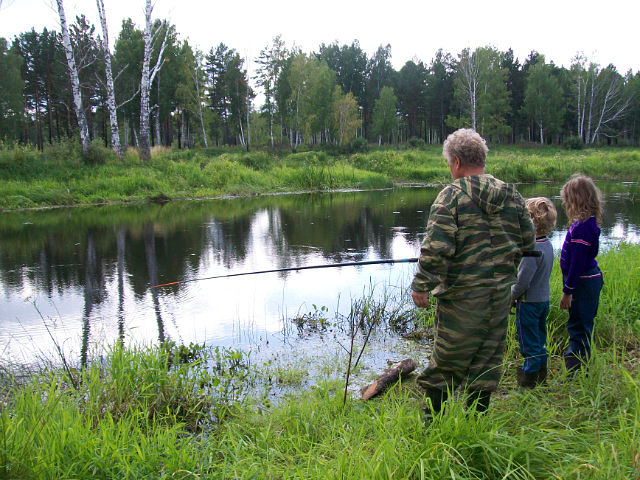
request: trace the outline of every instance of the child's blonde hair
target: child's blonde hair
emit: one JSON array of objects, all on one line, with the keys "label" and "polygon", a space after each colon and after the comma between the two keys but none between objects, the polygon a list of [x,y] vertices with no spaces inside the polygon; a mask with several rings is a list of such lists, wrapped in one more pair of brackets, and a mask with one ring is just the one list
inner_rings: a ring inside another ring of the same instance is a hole
[{"label": "child's blonde hair", "polygon": [[555,206],[548,198],[542,197],[534,197],[526,200],[526,205],[530,214],[536,230],[536,235],[549,235],[556,225],[557,213]]},{"label": "child's blonde hair", "polygon": [[592,216],[595,216],[597,224],[601,225],[603,216],[603,203],[602,194],[591,178],[581,174],[574,174],[565,184],[562,188],[561,193],[564,206],[570,223],[577,221],[585,221]]}]

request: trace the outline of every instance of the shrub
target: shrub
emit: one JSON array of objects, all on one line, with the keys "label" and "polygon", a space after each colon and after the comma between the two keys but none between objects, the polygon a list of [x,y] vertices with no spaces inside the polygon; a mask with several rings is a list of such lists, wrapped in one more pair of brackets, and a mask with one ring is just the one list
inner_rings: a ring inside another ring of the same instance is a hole
[{"label": "shrub", "polygon": [[407,143],[410,148],[417,149],[423,149],[425,146],[425,140],[419,137],[411,137],[407,142]]},{"label": "shrub", "polygon": [[348,146],[349,153],[364,153],[368,151],[368,143],[366,139],[362,137],[358,137],[353,139],[352,139]]},{"label": "shrub", "polygon": [[323,151],[319,151],[317,152],[300,152],[288,155],[287,159],[291,161],[299,164],[312,165],[325,165],[327,162],[327,154]]},{"label": "shrub", "polygon": [[76,137],[73,139],[62,138],[58,143],[44,145],[43,155],[44,159],[48,162],[63,163],[68,162],[79,163],[81,159],[81,150],[78,138]]},{"label": "shrub", "polygon": [[91,144],[88,151],[87,155],[83,159],[85,164],[90,165],[103,165],[108,161],[115,160],[115,156],[114,151],[104,146],[100,140],[94,140]]},{"label": "shrub", "polygon": [[142,163],[140,157],[139,152],[137,148],[129,147],[124,151],[123,158],[123,162],[128,165],[138,165]]},{"label": "shrub", "polygon": [[566,149],[573,150],[580,150],[584,148],[584,143],[581,137],[572,136],[564,140],[563,145]]},{"label": "shrub", "polygon": [[270,170],[272,167],[274,162],[274,158],[269,154],[265,152],[248,152],[239,157],[239,162],[249,168],[256,170]]}]

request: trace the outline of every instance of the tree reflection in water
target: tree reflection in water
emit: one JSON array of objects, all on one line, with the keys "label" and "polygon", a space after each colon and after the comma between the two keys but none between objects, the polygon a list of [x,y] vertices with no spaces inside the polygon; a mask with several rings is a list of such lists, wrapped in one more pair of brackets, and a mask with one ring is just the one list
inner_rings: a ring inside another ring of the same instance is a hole
[{"label": "tree reflection in water", "polygon": [[[25,328],[34,342],[51,342],[34,318],[38,315],[24,306],[24,299],[33,291],[55,306],[48,315],[61,318],[79,343],[81,363],[86,363],[91,338],[98,343],[126,342],[125,329],[142,341],[162,341],[177,333],[164,323],[167,316],[178,319],[177,328],[195,315],[204,319],[196,328],[214,328],[218,321],[218,310],[238,311],[230,302],[250,303],[238,293],[245,289],[304,290],[304,286],[284,283],[287,278],[310,279],[309,291],[327,290],[334,299],[342,293],[335,279],[343,280],[354,273],[346,270],[333,277],[322,274],[269,276],[252,283],[212,284],[194,292],[183,286],[149,290],[150,285],[242,271],[302,266],[312,264],[417,255],[429,210],[439,187],[386,191],[272,196],[226,200],[84,208],[3,213],[0,219],[0,306],[0,355],[11,355],[11,350],[21,346],[10,340]],[[637,202],[638,195],[620,194],[621,190],[639,187],[616,184],[618,195],[606,186],[607,199],[603,235],[605,240],[615,226],[616,232],[638,232],[640,212]],[[544,195],[553,198],[560,213],[554,239],[561,237],[566,224],[558,195],[560,185],[538,184],[518,187],[524,196]],[[355,282],[368,281],[354,275]],[[256,294],[256,302],[264,302],[263,298]]]}]

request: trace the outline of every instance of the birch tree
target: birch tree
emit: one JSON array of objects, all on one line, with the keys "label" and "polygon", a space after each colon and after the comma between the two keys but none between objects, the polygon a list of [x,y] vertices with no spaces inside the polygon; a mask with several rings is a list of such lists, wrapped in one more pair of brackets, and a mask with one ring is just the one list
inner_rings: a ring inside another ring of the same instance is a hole
[{"label": "birch tree", "polygon": [[614,66],[610,65],[604,69],[600,69],[598,65],[592,62],[587,65],[587,58],[582,54],[578,54],[574,59],[571,69],[574,79],[576,99],[577,133],[587,144],[593,144],[602,136],[612,136],[618,133],[614,131],[613,125],[627,114],[631,103],[631,97],[626,93],[625,80],[617,71]]},{"label": "birch tree", "polygon": [[96,0],[100,20],[103,34],[102,45],[104,57],[106,83],[107,103],[109,114],[111,133],[111,142],[112,148],[118,157],[122,158],[122,149],[120,139],[116,108],[116,104],[110,52],[108,31],[106,17],[103,0]]},{"label": "birch tree", "polygon": [[398,122],[397,113],[397,99],[392,88],[384,86],[380,92],[380,96],[375,102],[373,113],[373,131],[378,137],[378,145],[382,144],[383,137],[386,137],[388,143],[391,143],[392,134],[396,127]]},{"label": "birch tree", "polygon": [[208,148],[208,143],[203,113],[203,108],[204,94],[203,87],[204,83],[203,58],[202,52],[197,51],[195,57],[195,62],[192,69],[192,74],[195,90],[195,96],[197,112],[200,121],[205,148]]},{"label": "birch tree", "polygon": [[284,63],[288,53],[284,43],[279,35],[274,37],[272,45],[265,49],[261,50],[257,63],[259,64],[256,77],[257,85],[264,89],[265,101],[263,108],[267,113],[269,117],[269,131],[271,148],[273,149],[275,145],[273,132],[274,120],[277,105],[276,90],[276,85],[282,71]]},{"label": "birch tree", "polygon": [[289,138],[291,151],[295,153],[300,140],[302,123],[301,112],[301,107],[304,101],[304,96],[306,92],[305,88],[308,80],[307,75],[308,71],[306,67],[308,60],[305,54],[298,54],[292,61],[291,66],[287,74],[287,82],[290,89],[290,96],[288,100],[289,108]]},{"label": "birch tree", "polygon": [[590,137],[590,143],[595,143],[601,135],[608,136],[612,136],[616,134],[612,127],[615,122],[625,116],[631,104],[631,97],[625,93],[625,80],[616,70],[614,66],[610,66],[600,72],[596,79],[595,88],[597,88],[598,99],[597,108],[592,114],[595,117],[593,123],[593,130]]},{"label": "birch tree", "polygon": [[355,96],[350,92],[343,94],[340,86],[336,85],[334,92],[333,110],[334,112],[334,127],[336,131],[339,145],[345,145],[354,137],[361,123],[358,117],[358,105]]},{"label": "birch tree", "polygon": [[477,110],[477,98],[479,82],[479,72],[476,52],[471,53],[469,48],[465,48],[459,56],[457,85],[458,85],[459,96],[467,105],[469,109],[472,130],[476,130],[477,124],[477,120],[476,116]]},{"label": "birch tree", "polygon": [[[151,19],[153,8],[151,0],[146,0],[145,17],[145,28],[143,36],[144,40],[144,50],[140,88],[141,101],[140,110],[140,128],[139,143],[140,155],[143,160],[149,160],[151,156],[150,149],[150,127],[149,123],[150,109],[150,91],[153,81],[163,65],[163,55],[169,31],[169,26],[165,23],[162,25],[164,29],[159,25],[154,30]],[[154,41],[163,29],[164,35],[154,67],[150,67],[152,50]]]},{"label": "birch tree", "polygon": [[87,155],[90,147],[90,141],[87,120],[83,106],[77,67],[76,66],[64,9],[63,0],[56,0],[62,33],[62,40],[71,82],[74,105],[79,127],[82,150],[83,157]]},{"label": "birch tree", "polygon": [[510,96],[506,86],[508,72],[501,66],[503,54],[492,47],[479,47],[473,53],[468,49],[464,49],[459,56],[457,75],[454,91],[459,105],[464,113],[468,114],[471,127],[483,136],[502,135],[509,132],[509,128],[506,122],[506,115],[510,108],[509,101]]},{"label": "birch tree", "polygon": [[552,133],[556,132],[560,129],[565,110],[563,102],[563,91],[558,81],[552,73],[552,66],[546,65],[543,61],[534,66],[530,71],[525,91],[524,104],[524,110],[537,125],[539,132],[541,145],[545,143],[545,133]]},{"label": "birch tree", "polygon": [[181,49],[180,56],[182,60],[182,68],[180,70],[180,81],[175,90],[175,95],[178,109],[187,109],[196,115],[199,119],[202,132],[204,146],[208,149],[208,143],[204,120],[203,103],[205,99],[203,86],[205,85],[204,72],[202,67],[203,59],[202,53],[198,51],[193,51],[187,42],[184,42]]},{"label": "birch tree", "polygon": [[503,53],[491,47],[481,47],[476,50],[479,76],[479,86],[476,111],[478,124],[478,132],[484,137],[488,136],[497,137],[510,133],[510,129],[507,122],[507,116],[510,109],[510,93],[507,88],[508,71],[502,67]]}]

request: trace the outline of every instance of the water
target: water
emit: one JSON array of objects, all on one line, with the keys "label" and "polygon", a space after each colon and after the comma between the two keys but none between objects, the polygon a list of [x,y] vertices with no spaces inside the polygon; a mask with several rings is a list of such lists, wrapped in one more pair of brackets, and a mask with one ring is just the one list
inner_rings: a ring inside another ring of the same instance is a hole
[{"label": "water", "polygon": [[[406,264],[363,266],[256,275],[214,280],[190,281],[198,278],[242,272],[351,261],[416,257],[424,234],[429,208],[439,188],[413,188],[387,191],[286,195],[219,200],[44,210],[0,214],[0,362],[27,363],[56,356],[56,344],[72,361],[79,361],[122,338],[128,344],[147,344],[168,339],[181,343],[197,342],[250,350],[259,358],[284,352],[305,352],[306,358],[345,356],[338,342],[344,341],[344,334],[336,330],[319,335],[299,335],[292,318],[320,313],[325,306],[329,317],[347,314],[352,300],[370,295],[398,297],[407,291],[415,266]],[[637,183],[599,183],[607,199],[602,236],[603,249],[624,241],[640,243],[640,218]],[[366,358],[371,369],[407,355],[407,345],[398,335],[378,331]],[[557,184],[541,183],[518,188],[524,196],[544,195],[553,199],[560,214],[552,240],[558,251],[566,231]],[[152,285],[175,281],[186,282],[152,290]],[[426,354],[423,348],[416,355]]]}]

